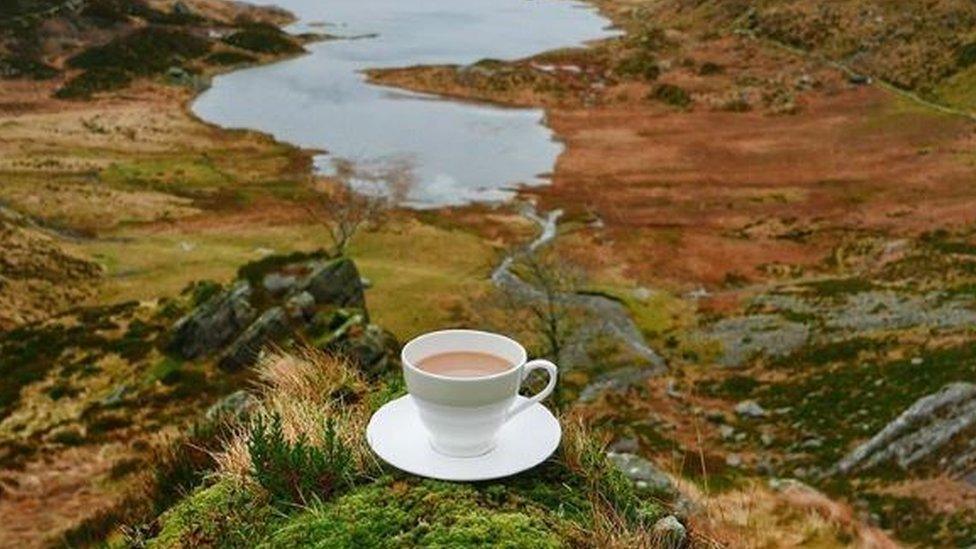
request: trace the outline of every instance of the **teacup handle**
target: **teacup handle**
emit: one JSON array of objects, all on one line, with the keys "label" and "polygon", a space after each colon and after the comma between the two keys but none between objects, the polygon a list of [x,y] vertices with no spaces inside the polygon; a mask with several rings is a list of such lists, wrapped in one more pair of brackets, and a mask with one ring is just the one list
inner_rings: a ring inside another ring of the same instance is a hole
[{"label": "teacup handle", "polygon": [[510,409],[506,417],[506,421],[537,403],[548,397],[553,391],[557,382],[557,368],[555,364],[547,360],[542,359],[538,359],[527,362],[524,366],[520,383],[526,379],[532,370],[543,369],[547,371],[549,377],[547,385],[537,394],[517,404]]}]

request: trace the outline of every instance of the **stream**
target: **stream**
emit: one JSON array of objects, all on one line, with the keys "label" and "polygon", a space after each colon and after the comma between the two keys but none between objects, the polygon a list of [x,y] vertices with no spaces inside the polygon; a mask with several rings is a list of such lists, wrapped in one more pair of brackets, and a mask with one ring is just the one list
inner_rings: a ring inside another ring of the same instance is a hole
[{"label": "stream", "polygon": [[[639,328],[634,322],[626,309],[619,301],[600,295],[577,293],[563,293],[559,297],[564,303],[588,310],[599,322],[586,326],[573,336],[575,341],[583,343],[590,337],[601,333],[615,338],[632,351],[636,356],[650,364],[653,370],[660,372],[667,366],[659,354],[649,347]],[[539,226],[540,234],[525,247],[508,254],[491,274],[491,280],[497,286],[523,300],[545,300],[544,294],[512,273],[511,268],[520,255],[533,253],[553,240],[557,234],[557,223],[563,212],[559,210],[553,210],[542,216],[529,204],[524,204],[522,210],[522,215]]]}]

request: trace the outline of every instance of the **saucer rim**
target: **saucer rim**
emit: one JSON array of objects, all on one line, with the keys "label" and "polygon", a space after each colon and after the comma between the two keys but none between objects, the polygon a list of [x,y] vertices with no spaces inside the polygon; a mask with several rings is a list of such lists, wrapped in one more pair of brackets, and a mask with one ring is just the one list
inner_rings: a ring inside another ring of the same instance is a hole
[{"label": "saucer rim", "polygon": [[[524,411],[527,413],[539,406],[548,416],[548,420],[554,425],[555,443],[544,455],[531,463],[522,464],[508,472],[497,474],[459,478],[455,476],[440,475],[432,471],[422,472],[392,463],[377,451],[372,440],[371,431],[378,415],[385,408],[401,401],[412,400],[412,396],[407,394],[383,404],[372,414],[366,428],[366,442],[373,454],[383,462],[400,471],[420,477],[449,482],[478,482],[496,480],[511,477],[530,470],[540,465],[550,458],[558,449],[562,442],[563,429],[561,423],[549,409],[541,403],[536,403]],[[469,458],[455,457],[441,455],[447,459],[461,461],[483,459],[497,451],[497,446],[487,453]],[[517,395],[518,402],[529,399]],[[429,441],[424,436],[424,443],[429,445]]]}]

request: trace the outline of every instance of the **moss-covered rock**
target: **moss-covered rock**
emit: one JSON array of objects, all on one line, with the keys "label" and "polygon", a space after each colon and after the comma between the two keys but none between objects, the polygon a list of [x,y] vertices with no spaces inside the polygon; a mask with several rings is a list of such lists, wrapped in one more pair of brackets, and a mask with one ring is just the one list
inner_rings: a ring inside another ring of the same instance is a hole
[{"label": "moss-covered rock", "polygon": [[268,504],[266,496],[258,489],[230,479],[224,479],[211,486],[198,490],[159,517],[159,534],[149,543],[149,547],[195,547],[199,546],[222,547],[253,547],[255,539],[261,539],[278,517]]},{"label": "moss-covered rock", "polygon": [[560,528],[568,528],[566,521],[535,505],[509,506],[492,501],[491,493],[470,486],[434,481],[397,481],[388,479],[363,487],[332,502],[299,514],[288,521],[269,538],[267,545],[271,547],[322,547],[334,548],[395,547],[464,547],[481,546],[523,548],[554,548],[568,545],[556,534]]}]

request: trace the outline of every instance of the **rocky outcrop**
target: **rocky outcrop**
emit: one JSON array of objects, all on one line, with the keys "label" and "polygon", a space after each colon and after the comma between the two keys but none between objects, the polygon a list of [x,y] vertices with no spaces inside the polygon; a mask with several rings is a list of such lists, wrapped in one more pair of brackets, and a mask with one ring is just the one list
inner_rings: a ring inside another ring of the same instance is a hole
[{"label": "rocky outcrop", "polygon": [[895,465],[903,470],[918,469],[930,466],[942,473],[963,477],[976,469],[976,440],[973,436],[976,432],[976,384],[959,382],[947,385],[937,392],[921,398],[867,442],[856,448],[835,466],[834,473],[845,474],[869,470],[876,467]]},{"label": "rocky outcrop", "polygon": [[270,256],[245,266],[240,271],[241,279],[225,291],[211,298],[182,318],[173,326],[167,351],[188,361],[219,353],[217,361],[221,368],[233,371],[253,365],[264,348],[272,344],[287,345],[290,340],[301,339],[329,352],[345,355],[368,375],[379,375],[395,358],[398,342],[389,332],[369,323],[362,281],[354,262],[346,258],[328,259],[306,254],[301,256]]},{"label": "rocky outcrop", "polygon": [[354,309],[337,309],[323,322],[324,332],[313,343],[327,352],[344,356],[370,377],[376,376],[386,370],[391,363],[396,361],[399,345],[395,337],[389,332],[376,325],[367,322],[363,313]]},{"label": "rocky outcrop", "polygon": [[257,314],[250,302],[252,289],[248,281],[239,281],[226,291],[213,297],[182,318],[173,326],[167,351],[187,360],[195,359],[220,350],[251,324]]},{"label": "rocky outcrop", "polygon": [[219,367],[226,370],[237,370],[255,364],[261,350],[267,345],[281,340],[290,334],[292,330],[285,312],[281,307],[274,307],[267,310],[256,320],[223,352],[218,361]]},{"label": "rocky outcrop", "polygon": [[359,309],[365,312],[366,308],[364,293],[360,275],[353,261],[345,258],[342,258],[323,263],[316,263],[312,265],[311,272],[299,283],[294,292],[308,292],[314,299],[317,304]]}]

